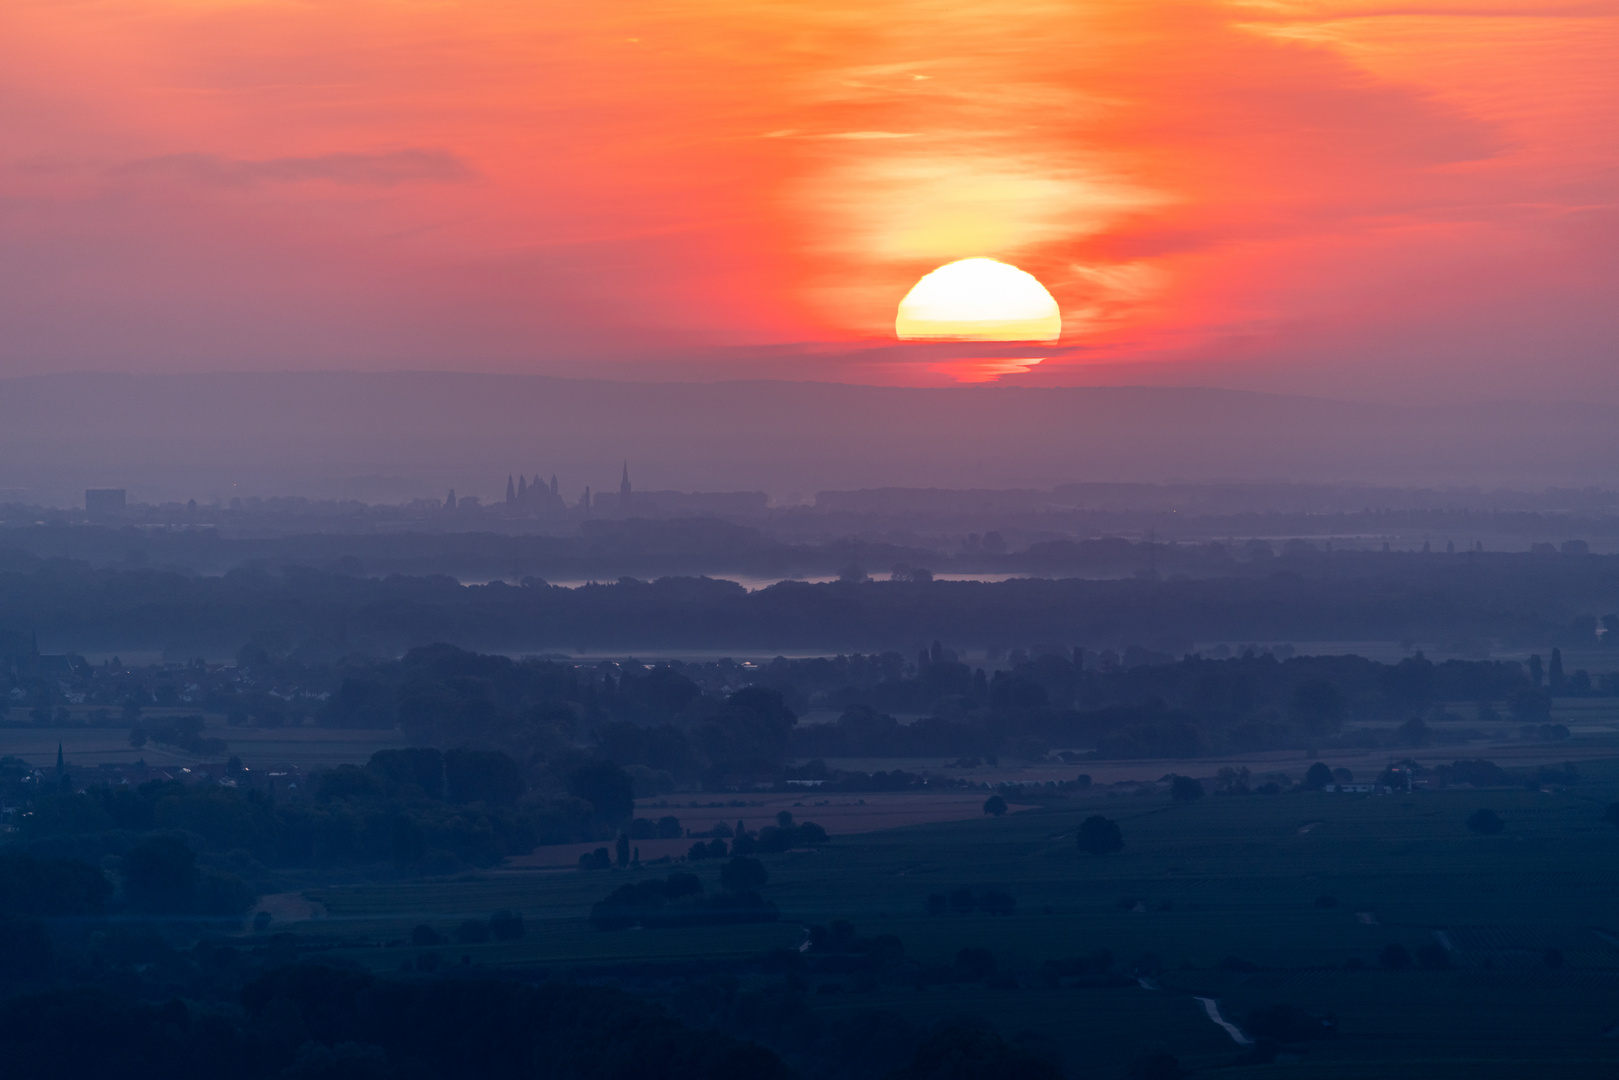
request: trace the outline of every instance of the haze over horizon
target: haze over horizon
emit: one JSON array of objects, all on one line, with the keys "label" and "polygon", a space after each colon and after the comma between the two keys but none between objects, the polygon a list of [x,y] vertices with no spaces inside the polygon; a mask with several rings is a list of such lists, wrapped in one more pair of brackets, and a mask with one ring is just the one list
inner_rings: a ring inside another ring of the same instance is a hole
[{"label": "haze over horizon", "polygon": [[[438,372],[215,373],[168,375],[66,374],[0,380],[0,501],[80,505],[85,487],[126,487],[141,502],[292,494],[331,498],[372,490],[384,501],[458,491],[498,498],[510,473],[561,473],[571,502],[585,486],[615,490],[626,459],[638,489],[765,491],[778,501],[801,502],[820,490],[882,487],[1045,488],[1072,482],[1266,481],[1527,489],[1608,486],[1619,442],[1608,408],[1592,401],[1546,405],[1516,402],[1405,407],[1193,387],[880,387],[758,380],[709,383],[634,382]],[[391,485],[354,486],[365,477],[392,478]]]}]

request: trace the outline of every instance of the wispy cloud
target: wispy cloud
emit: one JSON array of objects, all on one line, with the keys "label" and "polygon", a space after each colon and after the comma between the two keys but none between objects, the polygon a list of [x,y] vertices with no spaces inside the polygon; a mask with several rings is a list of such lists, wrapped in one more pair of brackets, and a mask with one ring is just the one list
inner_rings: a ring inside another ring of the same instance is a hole
[{"label": "wispy cloud", "polygon": [[293,183],[319,181],[358,186],[392,186],[410,183],[460,183],[474,178],[475,172],[461,157],[447,151],[428,148],[415,148],[383,153],[340,152],[306,157],[286,157],[257,160],[234,159],[212,154],[192,153],[158,156],[125,163],[114,170],[120,175],[169,177],[208,186],[245,187],[266,183]]}]

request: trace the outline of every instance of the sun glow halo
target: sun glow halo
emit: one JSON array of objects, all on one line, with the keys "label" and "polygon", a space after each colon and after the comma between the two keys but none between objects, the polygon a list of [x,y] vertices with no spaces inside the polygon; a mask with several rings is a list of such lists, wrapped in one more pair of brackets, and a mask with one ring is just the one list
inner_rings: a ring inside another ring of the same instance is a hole
[{"label": "sun glow halo", "polygon": [[1054,298],[1035,277],[1013,266],[988,258],[971,258],[947,264],[923,276],[900,303],[895,324],[896,335],[903,340],[1010,341],[1055,341],[1061,334],[1061,316]]}]

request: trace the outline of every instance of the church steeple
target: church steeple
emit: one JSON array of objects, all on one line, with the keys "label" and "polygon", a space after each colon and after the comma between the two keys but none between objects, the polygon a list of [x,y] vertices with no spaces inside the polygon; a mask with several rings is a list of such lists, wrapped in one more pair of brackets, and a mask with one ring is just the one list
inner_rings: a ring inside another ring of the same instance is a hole
[{"label": "church steeple", "polygon": [[627,459],[624,463],[620,489],[620,507],[626,507],[630,504],[632,489],[627,467]]},{"label": "church steeple", "polygon": [[507,505],[511,505],[515,503],[517,495],[513,477],[509,474],[506,488],[505,501]]}]

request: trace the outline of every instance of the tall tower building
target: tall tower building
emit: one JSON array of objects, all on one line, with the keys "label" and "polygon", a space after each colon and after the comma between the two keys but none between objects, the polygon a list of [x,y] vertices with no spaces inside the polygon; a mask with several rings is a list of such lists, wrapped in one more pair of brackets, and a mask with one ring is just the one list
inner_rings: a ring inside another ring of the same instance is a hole
[{"label": "tall tower building", "polygon": [[623,471],[620,488],[620,507],[628,507],[631,501],[632,489],[627,467],[627,459],[623,467]]}]

